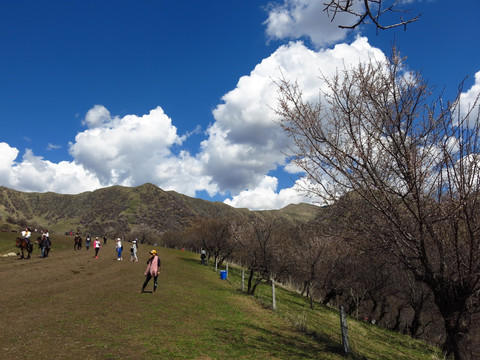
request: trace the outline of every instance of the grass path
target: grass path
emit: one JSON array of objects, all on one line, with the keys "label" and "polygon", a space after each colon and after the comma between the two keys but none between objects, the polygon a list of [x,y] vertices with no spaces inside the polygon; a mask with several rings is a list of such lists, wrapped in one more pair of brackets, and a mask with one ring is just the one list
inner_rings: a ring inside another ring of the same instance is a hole
[{"label": "grass path", "polygon": [[[56,239],[50,258],[40,259],[36,251],[30,261],[0,258],[0,326],[1,332],[0,359],[137,359],[342,359],[338,334],[331,334],[329,321],[338,322],[333,312],[323,314],[324,320],[315,319],[315,323],[329,324],[324,331],[316,330],[315,335],[308,335],[297,330],[281,311],[276,313],[261,305],[259,301],[240,292],[234,281],[219,280],[219,275],[209,268],[199,265],[197,255],[188,252],[157,248],[162,261],[162,270],[159,277],[159,287],[156,293],[140,293],[149,247],[140,245],[138,264],[128,261],[130,254],[126,251],[123,261],[116,261],[113,241],[102,247],[99,259],[93,258],[93,250],[73,251],[73,239]],[[366,358],[388,359],[388,355],[371,357],[361,350],[353,359]],[[303,301],[278,291],[284,302],[298,303]],[[418,358],[408,354],[401,358],[414,359]],[[4,246],[0,237],[0,250],[7,250]],[[146,289],[151,291],[153,279]]]},{"label": "grass path", "polygon": [[[159,288],[156,293],[138,293],[144,280],[143,272],[148,254],[147,246],[141,246],[138,263],[128,262],[129,252],[125,253],[124,261],[115,261],[114,244],[108,244],[101,249],[99,260],[93,257],[93,251],[75,251],[67,248],[51,252],[50,258],[40,259],[35,251],[32,260],[0,259],[0,277],[1,291],[0,326],[2,330],[1,359],[148,359],[154,358],[163,359],[248,359],[268,358],[310,359],[317,346],[314,340],[299,335],[284,321],[260,306],[257,302],[235,291],[228,282],[220,280],[217,273],[199,265],[190,253],[161,248],[162,271],[159,277]],[[146,290],[153,288],[152,280]]]}]

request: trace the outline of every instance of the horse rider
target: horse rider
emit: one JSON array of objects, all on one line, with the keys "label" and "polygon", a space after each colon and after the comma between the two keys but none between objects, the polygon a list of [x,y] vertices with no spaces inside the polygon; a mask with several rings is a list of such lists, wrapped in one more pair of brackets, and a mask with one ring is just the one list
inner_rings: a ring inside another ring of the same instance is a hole
[{"label": "horse rider", "polygon": [[24,231],[21,232],[22,236],[26,241],[28,246],[29,244],[30,246],[30,241],[31,233],[30,228],[26,227]]}]

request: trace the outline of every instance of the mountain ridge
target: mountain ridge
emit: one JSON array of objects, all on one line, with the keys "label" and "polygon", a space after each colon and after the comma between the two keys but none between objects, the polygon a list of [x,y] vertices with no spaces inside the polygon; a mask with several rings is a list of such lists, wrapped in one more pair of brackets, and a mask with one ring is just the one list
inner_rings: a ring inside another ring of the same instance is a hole
[{"label": "mountain ridge", "polygon": [[78,228],[87,228],[91,231],[99,234],[111,231],[127,232],[139,227],[146,227],[161,233],[170,230],[180,230],[188,226],[194,218],[207,217],[225,219],[243,219],[260,218],[265,220],[272,218],[281,218],[291,221],[307,222],[315,217],[318,207],[310,204],[291,204],[282,209],[274,210],[251,211],[245,208],[235,208],[220,202],[213,202],[188,196],[171,191],[165,191],[153,184],[148,183],[135,187],[126,187],[117,185],[77,194],[60,194],[52,192],[41,193],[35,192],[23,192],[0,186],[0,215],[2,221],[23,226],[37,226],[63,232]]}]

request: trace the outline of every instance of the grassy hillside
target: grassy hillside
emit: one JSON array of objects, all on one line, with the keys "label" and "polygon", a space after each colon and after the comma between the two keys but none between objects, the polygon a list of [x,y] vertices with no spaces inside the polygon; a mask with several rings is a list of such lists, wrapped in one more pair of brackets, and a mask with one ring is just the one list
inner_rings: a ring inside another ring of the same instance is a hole
[{"label": "grassy hillside", "polygon": [[87,228],[92,232],[100,234],[112,231],[123,233],[140,226],[151,228],[158,232],[181,229],[188,225],[192,219],[202,216],[216,218],[241,219],[253,217],[281,217],[289,220],[306,221],[313,219],[318,208],[308,204],[291,205],[283,210],[254,212],[247,209],[237,209],[222,203],[202,200],[193,198],[170,191],[166,192],[151,183],[132,188],[115,186],[75,195],[69,195],[50,193],[26,193],[0,187],[0,220],[14,219],[17,224],[23,223],[30,225],[34,224],[42,228],[46,227],[57,232],[64,232],[79,228]]},{"label": "grassy hillside", "polygon": [[[143,273],[149,248],[140,246],[138,263],[129,262],[128,243],[124,261],[115,261],[114,243],[110,241],[101,249],[99,259],[94,259],[92,250],[73,251],[73,238],[64,236],[53,236],[54,247],[49,258],[41,259],[36,249],[32,260],[19,260],[0,257],[0,305],[0,327],[2,331],[1,359],[261,359],[342,359],[338,316],[336,311],[318,306],[317,310],[310,310],[307,302],[296,294],[277,288],[277,312],[270,309],[271,290],[267,287],[261,287],[255,299],[240,292],[240,270],[230,267],[228,282],[222,279],[210,268],[199,265],[198,255],[183,251],[158,248],[162,261],[162,270],[159,280],[160,287],[156,293],[138,293],[144,280]],[[438,359],[438,351],[410,338],[361,322],[349,320],[351,359]],[[0,254],[13,250],[13,233],[0,233]]]}]

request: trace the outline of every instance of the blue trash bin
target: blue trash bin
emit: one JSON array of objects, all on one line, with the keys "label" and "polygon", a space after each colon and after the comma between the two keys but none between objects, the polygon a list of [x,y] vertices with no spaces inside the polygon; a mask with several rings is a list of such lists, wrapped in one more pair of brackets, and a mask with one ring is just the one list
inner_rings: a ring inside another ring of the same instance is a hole
[{"label": "blue trash bin", "polygon": [[221,270],[220,273],[220,279],[225,280],[227,279],[227,271],[225,270]]}]

